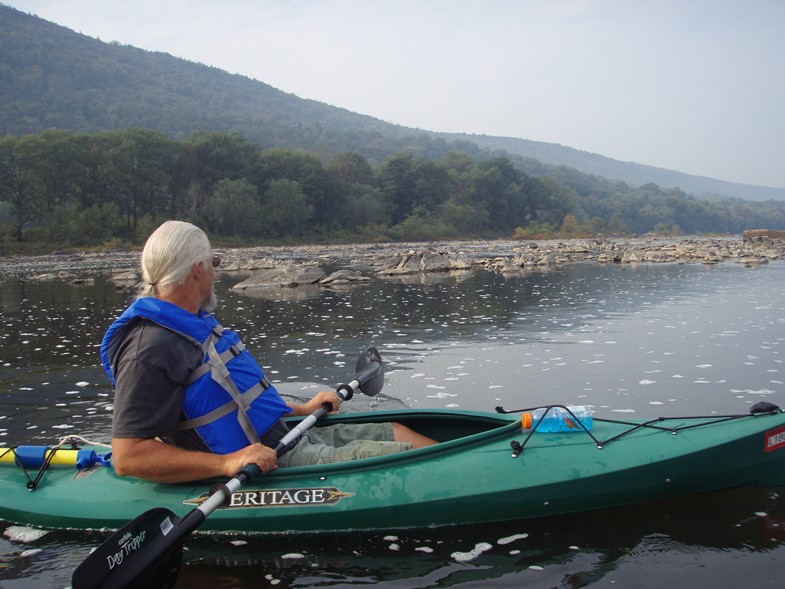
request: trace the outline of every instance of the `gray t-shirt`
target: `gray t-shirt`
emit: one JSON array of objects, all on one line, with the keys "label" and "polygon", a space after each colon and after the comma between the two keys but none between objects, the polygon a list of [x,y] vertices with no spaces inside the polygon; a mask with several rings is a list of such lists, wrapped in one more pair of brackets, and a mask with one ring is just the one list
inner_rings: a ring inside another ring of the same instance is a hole
[{"label": "gray t-shirt", "polygon": [[[202,364],[203,354],[200,347],[175,332],[144,319],[139,319],[128,327],[112,363],[116,382],[112,434],[116,438],[159,438],[166,442],[191,450],[210,451],[195,430],[176,431],[184,417],[182,409],[185,391],[192,372]],[[279,439],[288,431],[288,427],[280,420],[262,436],[262,443],[274,447]]]}]

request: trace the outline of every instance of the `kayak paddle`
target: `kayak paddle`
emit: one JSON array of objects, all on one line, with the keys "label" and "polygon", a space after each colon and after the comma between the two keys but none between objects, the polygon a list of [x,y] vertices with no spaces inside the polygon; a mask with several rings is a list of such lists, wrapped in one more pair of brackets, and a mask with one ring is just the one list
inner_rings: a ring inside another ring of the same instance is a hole
[{"label": "kayak paddle", "polygon": [[[168,509],[161,507],[148,510],[116,532],[93,551],[75,570],[72,576],[72,589],[142,587],[149,589],[160,589],[172,587],[180,569],[184,539],[199,527],[214,510],[226,504],[232,494],[254,477],[260,474],[260,469],[254,464],[250,464],[225,483],[214,486],[206,500],[181,518]],[[377,349],[371,346],[358,358],[354,379],[348,384],[341,384],[335,389],[342,401],[350,399],[357,389],[369,396],[377,395],[383,386],[384,374],[382,360]],[[305,418],[280,440],[275,449],[279,456],[295,446],[304,433],[331,409],[328,403]]]}]

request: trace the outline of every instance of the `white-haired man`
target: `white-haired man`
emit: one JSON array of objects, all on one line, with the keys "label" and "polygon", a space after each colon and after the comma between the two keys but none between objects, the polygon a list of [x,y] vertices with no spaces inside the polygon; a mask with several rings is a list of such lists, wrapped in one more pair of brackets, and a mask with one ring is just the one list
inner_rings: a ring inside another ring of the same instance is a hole
[{"label": "white-haired man", "polygon": [[272,448],[288,430],[283,415],[306,416],[328,403],[336,411],[341,401],[335,392],[320,392],[305,404],[285,403],[235,333],[222,328],[211,313],[216,303],[213,285],[220,259],[214,257],[207,234],[193,224],[168,220],[148,238],[142,254],[143,292],[108,329],[101,346],[102,363],[115,389],[112,435],[113,463],[117,473],[167,483],[183,482],[221,476],[232,477],[248,464],[255,463],[263,473],[280,466],[333,462],[393,453],[436,443],[399,423],[331,426],[310,430],[299,444],[279,459]]}]

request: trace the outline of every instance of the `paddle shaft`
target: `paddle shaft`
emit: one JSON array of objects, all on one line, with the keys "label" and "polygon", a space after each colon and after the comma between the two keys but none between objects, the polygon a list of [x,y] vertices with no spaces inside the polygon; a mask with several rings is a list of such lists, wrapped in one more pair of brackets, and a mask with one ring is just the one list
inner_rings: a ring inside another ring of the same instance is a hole
[{"label": "paddle shaft", "polygon": [[[317,421],[332,410],[331,404],[325,403],[322,407],[306,417],[290,430],[278,443],[275,449],[279,457],[295,445],[306,431],[315,425]],[[352,397],[353,391],[359,389],[361,385],[360,380],[356,379],[347,385],[341,385],[337,388],[336,392],[341,402]]]}]

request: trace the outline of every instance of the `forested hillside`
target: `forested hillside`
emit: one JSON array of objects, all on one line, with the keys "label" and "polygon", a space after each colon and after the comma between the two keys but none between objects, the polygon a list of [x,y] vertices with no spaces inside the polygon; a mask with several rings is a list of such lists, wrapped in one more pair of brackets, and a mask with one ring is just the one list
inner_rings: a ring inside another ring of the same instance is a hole
[{"label": "forested hillside", "polygon": [[666,185],[628,183],[514,154],[505,140],[482,147],[462,136],[449,137],[408,129],[287,94],[262,83],[168,56],[96,40],[0,5],[0,251],[9,252],[25,249],[140,243],[154,226],[167,218],[184,218],[202,225],[216,238],[252,243],[268,240],[402,240],[477,237],[552,237],[606,234],[738,233],[749,228],[785,229],[785,201],[701,200]]},{"label": "forested hillside", "polygon": [[752,200],[785,199],[785,188],[767,188],[735,184],[617,160],[559,145],[512,138],[440,133],[406,128],[314,101],[299,98],[263,83],[167,55],[100,41],[0,4],[0,135],[21,135],[56,128],[78,132],[144,127],[162,132],[172,139],[181,139],[195,131],[236,131],[265,147],[305,149],[325,161],[339,152],[352,151],[359,153],[375,166],[390,155],[405,150],[421,157],[440,159],[449,150],[467,151],[477,161],[499,156],[530,159],[557,166],[566,165],[591,174],[624,181],[634,186],[653,182],[663,187],[677,187],[695,196],[714,195]]},{"label": "forested hillside", "polygon": [[[0,6],[0,135],[36,133],[51,127],[80,132],[132,128],[151,128],[173,138],[182,138],[197,130],[238,132],[266,147],[298,148],[325,155],[349,150],[361,152],[377,163],[389,155],[403,149],[416,140],[415,131],[283,92],[261,82],[163,54],[97,40],[4,6]],[[441,154],[445,151],[445,142],[441,141]]]}]

